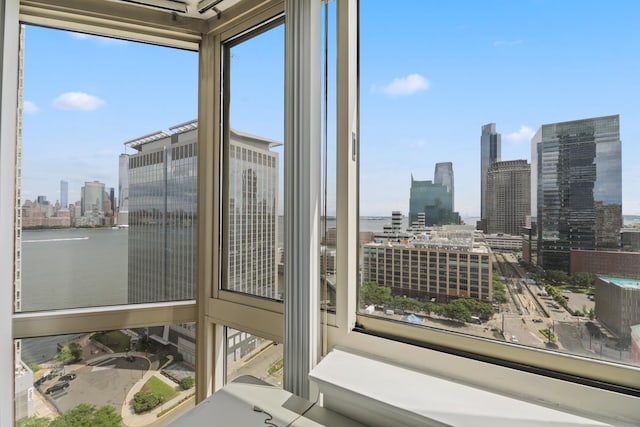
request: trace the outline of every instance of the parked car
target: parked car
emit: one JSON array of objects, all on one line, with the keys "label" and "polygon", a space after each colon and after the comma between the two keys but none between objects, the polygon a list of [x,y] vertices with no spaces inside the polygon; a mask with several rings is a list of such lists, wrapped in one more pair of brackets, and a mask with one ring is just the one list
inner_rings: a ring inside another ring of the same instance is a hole
[{"label": "parked car", "polygon": [[55,384],[48,388],[47,389],[45,393],[50,394],[64,389],[69,387],[69,382],[67,381],[63,381]]},{"label": "parked car", "polygon": [[70,374],[66,374],[60,377],[58,381],[70,381],[75,379],[76,378],[76,374],[74,373],[68,373]]},{"label": "parked car", "polygon": [[519,342],[518,338],[514,335],[512,335],[511,338],[511,342],[513,343],[517,343]]}]

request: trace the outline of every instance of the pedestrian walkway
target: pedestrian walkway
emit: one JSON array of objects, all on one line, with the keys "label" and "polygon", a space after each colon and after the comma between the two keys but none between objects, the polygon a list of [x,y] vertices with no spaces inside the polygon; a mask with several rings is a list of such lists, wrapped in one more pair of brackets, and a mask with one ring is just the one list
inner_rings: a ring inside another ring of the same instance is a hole
[{"label": "pedestrian walkway", "polygon": [[[148,425],[159,420],[158,414],[165,409],[168,409],[180,402],[186,403],[188,397],[194,394],[195,389],[183,390],[174,382],[157,371],[149,370],[144,375],[142,379],[137,382],[129,391],[121,411],[121,415],[123,420],[123,424],[130,427],[139,427]],[[134,412],[132,403],[134,395],[141,390],[145,383],[154,376],[178,391],[178,396],[166,402],[151,410],[138,415]]]}]

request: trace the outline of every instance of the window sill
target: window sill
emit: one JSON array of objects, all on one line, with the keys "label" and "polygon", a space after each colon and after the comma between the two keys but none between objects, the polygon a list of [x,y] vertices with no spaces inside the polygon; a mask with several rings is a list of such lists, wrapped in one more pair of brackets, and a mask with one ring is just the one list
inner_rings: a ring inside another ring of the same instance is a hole
[{"label": "window sill", "polygon": [[[628,426],[633,425],[616,420],[598,419],[521,400],[401,367],[366,356],[334,348],[310,373],[310,378],[323,394],[323,407],[368,425],[377,426],[396,425],[419,426],[429,425],[478,426],[537,426],[541,425],[558,426]],[[583,404],[588,407],[589,401]]]}]

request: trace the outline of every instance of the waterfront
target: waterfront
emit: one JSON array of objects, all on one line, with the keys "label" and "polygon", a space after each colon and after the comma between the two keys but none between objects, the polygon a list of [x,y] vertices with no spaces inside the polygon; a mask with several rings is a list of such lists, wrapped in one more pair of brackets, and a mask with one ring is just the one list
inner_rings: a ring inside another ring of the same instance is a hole
[{"label": "waterfront", "polygon": [[123,304],[127,302],[127,230],[106,228],[88,229],[24,230],[22,234],[21,281],[21,297],[22,311],[52,310],[107,305]]}]

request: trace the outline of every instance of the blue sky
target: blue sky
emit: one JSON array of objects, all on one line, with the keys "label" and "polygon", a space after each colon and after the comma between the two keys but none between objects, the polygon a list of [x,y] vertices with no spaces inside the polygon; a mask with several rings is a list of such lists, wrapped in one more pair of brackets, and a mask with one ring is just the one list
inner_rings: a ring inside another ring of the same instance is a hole
[{"label": "blue sky", "polygon": [[[478,215],[480,202],[480,128],[493,121],[502,135],[502,160],[530,159],[530,137],[542,124],[615,114],[621,114],[623,213],[640,215],[640,168],[636,167],[640,134],[640,54],[639,1],[553,1],[549,0],[440,2],[428,1],[397,2],[391,9],[369,0],[361,2],[361,214],[366,215],[389,215],[393,209],[408,213],[410,176],[431,180],[436,162],[453,161],[455,176],[455,207],[465,217]],[[34,27],[26,28],[23,198],[31,199],[42,193],[54,202],[58,197],[59,179],[69,180],[70,201],[78,200],[81,183],[97,179],[117,189],[117,158],[125,141],[196,118],[197,53],[78,35]],[[282,82],[268,82],[281,79],[282,48],[269,52],[269,43],[281,43],[283,32],[276,30],[252,43],[254,50],[237,48],[233,58],[238,83],[233,88],[233,127],[280,141],[282,133]],[[330,191],[336,183],[330,179]]]}]

